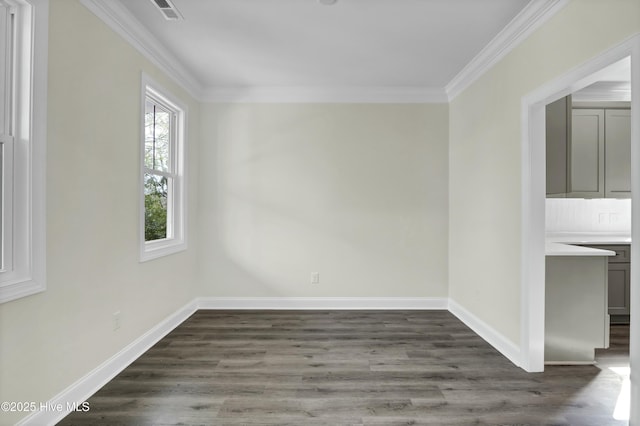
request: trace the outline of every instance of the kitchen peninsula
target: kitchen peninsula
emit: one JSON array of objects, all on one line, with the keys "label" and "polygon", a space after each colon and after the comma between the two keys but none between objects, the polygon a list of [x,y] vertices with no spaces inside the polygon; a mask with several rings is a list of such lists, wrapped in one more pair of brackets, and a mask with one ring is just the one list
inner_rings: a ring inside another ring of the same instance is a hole
[{"label": "kitchen peninsula", "polygon": [[623,232],[547,232],[546,238],[547,242],[556,242],[612,251],[616,255],[608,257],[608,311],[612,324],[628,324],[630,319],[630,293],[631,281],[630,277],[631,267],[631,238],[630,231]]},{"label": "kitchen peninsula", "polygon": [[545,307],[545,364],[584,364],[595,362],[595,348],[607,348],[609,344],[608,283],[608,256],[615,256],[615,252],[611,251],[547,241],[546,246]]}]

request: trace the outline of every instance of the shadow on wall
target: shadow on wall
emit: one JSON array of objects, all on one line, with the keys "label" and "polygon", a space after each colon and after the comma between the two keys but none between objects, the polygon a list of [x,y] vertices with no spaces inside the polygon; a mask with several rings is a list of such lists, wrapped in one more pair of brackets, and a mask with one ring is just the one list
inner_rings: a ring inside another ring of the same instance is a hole
[{"label": "shadow on wall", "polygon": [[[446,201],[446,138],[442,141],[444,148],[427,143],[428,126],[418,124],[422,114],[391,114],[384,108],[359,107],[331,106],[235,106],[224,112],[218,131],[216,180],[218,189],[214,205],[216,234],[221,246],[219,250],[228,265],[217,265],[220,281],[242,282],[243,290],[227,288],[225,295],[246,296],[446,296],[446,287],[435,294],[425,293],[425,283],[431,279],[441,286],[446,285]],[[311,271],[320,272],[320,285],[310,285]],[[259,294],[245,294],[246,289]]]}]

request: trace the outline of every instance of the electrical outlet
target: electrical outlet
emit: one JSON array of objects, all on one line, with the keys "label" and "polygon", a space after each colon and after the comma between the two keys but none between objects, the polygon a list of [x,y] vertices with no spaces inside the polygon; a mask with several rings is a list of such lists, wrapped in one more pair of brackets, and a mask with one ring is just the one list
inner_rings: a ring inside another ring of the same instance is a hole
[{"label": "electrical outlet", "polygon": [[121,326],[121,312],[119,311],[117,311],[113,313],[113,329],[114,331],[118,330]]},{"label": "electrical outlet", "polygon": [[319,272],[312,272],[311,275],[311,283],[314,284],[319,284],[320,280]]}]

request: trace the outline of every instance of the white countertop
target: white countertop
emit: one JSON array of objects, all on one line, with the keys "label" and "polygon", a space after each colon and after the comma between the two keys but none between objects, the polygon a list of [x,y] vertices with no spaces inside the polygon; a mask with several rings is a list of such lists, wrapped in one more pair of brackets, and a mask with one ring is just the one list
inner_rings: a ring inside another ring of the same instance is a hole
[{"label": "white countertop", "polygon": [[593,233],[584,233],[567,232],[563,233],[546,233],[546,242],[573,244],[631,244],[631,236],[627,233],[605,233],[601,232]]},{"label": "white countertop", "polygon": [[565,233],[546,233],[546,239],[545,254],[549,256],[614,256],[615,252],[609,250],[605,250],[578,246],[571,244],[591,244],[596,245],[619,244],[631,244],[631,237],[629,234],[617,233],[583,233],[567,232]]},{"label": "white countertop", "polygon": [[547,241],[545,245],[545,255],[550,256],[616,256],[614,251],[591,248]]}]

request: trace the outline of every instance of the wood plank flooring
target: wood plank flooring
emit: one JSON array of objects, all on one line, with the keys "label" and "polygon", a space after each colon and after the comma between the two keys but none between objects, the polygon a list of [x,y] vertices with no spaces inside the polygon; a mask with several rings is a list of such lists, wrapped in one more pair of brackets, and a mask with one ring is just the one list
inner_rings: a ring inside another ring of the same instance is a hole
[{"label": "wood plank flooring", "polygon": [[623,379],[607,367],[628,364],[628,326],[614,326],[611,351],[598,352],[600,366],[548,366],[544,373],[529,374],[514,366],[447,311],[203,311],[198,311],[89,399],[90,411],[71,413],[59,425],[457,425],[478,424],[497,425],[528,424],[598,426],[627,424],[611,418]]}]

